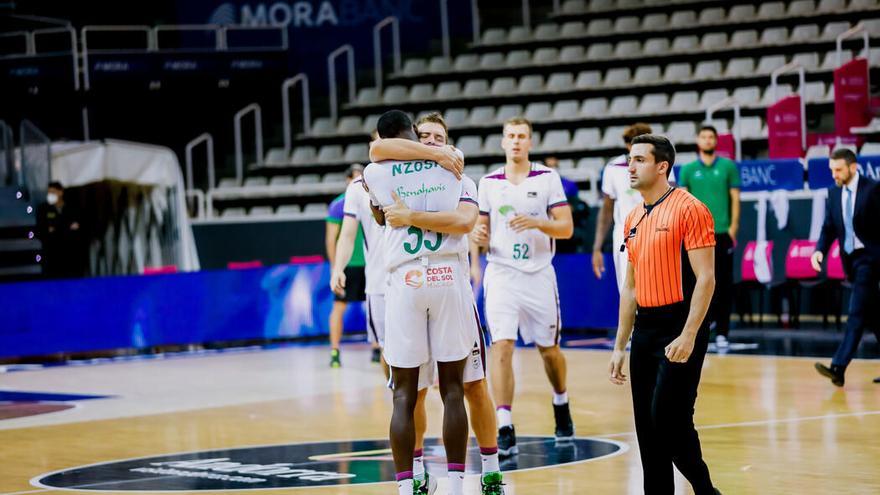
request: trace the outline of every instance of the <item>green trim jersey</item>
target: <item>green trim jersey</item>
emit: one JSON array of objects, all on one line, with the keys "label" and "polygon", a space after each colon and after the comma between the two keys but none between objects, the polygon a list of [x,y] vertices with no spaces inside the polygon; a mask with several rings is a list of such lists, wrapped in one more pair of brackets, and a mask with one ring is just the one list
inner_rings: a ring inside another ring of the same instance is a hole
[{"label": "green trim jersey", "polygon": [[[328,214],[325,220],[328,223],[332,223],[340,226],[344,217],[344,213],[345,191],[332,201],[328,208]],[[366,262],[363,249],[364,239],[363,231],[359,225],[351,259],[346,267],[364,267]]]},{"label": "green trim jersey", "polygon": [[359,232],[363,238],[363,250],[366,263],[365,271],[366,279],[366,294],[374,294],[379,295],[384,294],[384,279],[385,269],[383,257],[383,249],[384,227],[379,225],[374,219],[370,206],[370,198],[363,185],[363,179],[359,178],[351,183],[346,190],[343,210],[345,216],[353,218],[359,222]]},{"label": "green trim jersey", "polygon": [[730,228],[731,218],[730,203],[731,205],[730,189],[740,189],[741,182],[740,173],[736,163],[728,158],[717,157],[712,164],[706,165],[699,159],[682,166],[678,183],[686,189],[696,198],[708,207],[714,220],[716,233],[726,233]]}]

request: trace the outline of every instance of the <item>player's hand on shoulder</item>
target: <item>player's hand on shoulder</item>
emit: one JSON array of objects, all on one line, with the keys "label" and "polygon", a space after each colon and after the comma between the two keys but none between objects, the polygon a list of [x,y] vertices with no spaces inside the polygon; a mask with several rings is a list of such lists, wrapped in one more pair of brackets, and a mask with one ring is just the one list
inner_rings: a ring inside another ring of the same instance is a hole
[{"label": "player's hand on shoulder", "polygon": [[438,149],[439,157],[438,155],[437,163],[443,168],[453,173],[457,179],[461,179],[463,173],[464,161],[457,151],[453,146],[445,146]]},{"label": "player's hand on shoulder", "polygon": [[386,224],[394,228],[400,228],[410,226],[411,222],[410,215],[411,211],[396,193],[392,192],[392,198],[394,199],[394,203],[383,208]]}]

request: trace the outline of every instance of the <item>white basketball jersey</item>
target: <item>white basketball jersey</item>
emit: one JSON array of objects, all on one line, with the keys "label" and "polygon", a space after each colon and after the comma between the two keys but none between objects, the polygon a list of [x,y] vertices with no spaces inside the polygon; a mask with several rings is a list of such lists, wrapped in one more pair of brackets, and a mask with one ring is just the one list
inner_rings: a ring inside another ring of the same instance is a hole
[{"label": "white basketball jersey", "polygon": [[379,225],[373,217],[370,205],[370,198],[363,186],[363,180],[359,178],[351,183],[347,188],[344,199],[344,214],[355,219],[360,223],[363,233],[363,246],[365,258],[366,294],[384,295],[385,270],[382,245],[384,238],[384,226]]},{"label": "white basketball jersey", "polygon": [[[393,203],[392,191],[412,210],[428,212],[449,211],[457,209],[460,202],[464,201],[476,204],[476,187],[473,181],[465,176],[460,180],[433,161],[388,161],[370,164],[364,171],[364,178],[373,202],[384,207]],[[468,255],[467,235],[452,235],[423,230],[417,227],[395,228],[386,227],[383,246],[385,267],[389,271],[403,263],[417,259],[423,256],[458,254]]]},{"label": "white basketball jersey", "polygon": [[549,212],[553,207],[568,205],[563,189],[560,177],[555,170],[540,164],[533,164],[528,177],[517,186],[507,180],[504,166],[482,177],[479,186],[479,205],[481,215],[488,215],[490,220],[490,246],[487,258],[489,262],[503,264],[525,272],[535,272],[551,264],[555,249],[555,240],[537,229],[531,229],[517,233],[507,223],[518,215],[527,215],[541,219],[550,219]]}]

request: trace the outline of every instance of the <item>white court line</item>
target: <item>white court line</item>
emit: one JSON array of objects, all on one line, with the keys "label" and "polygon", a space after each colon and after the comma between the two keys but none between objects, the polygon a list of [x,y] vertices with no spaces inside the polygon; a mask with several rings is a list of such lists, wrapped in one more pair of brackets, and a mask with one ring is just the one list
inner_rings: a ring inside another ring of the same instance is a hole
[{"label": "white court line", "polygon": [[52,491],[53,490],[43,489],[39,489],[37,490],[24,491],[5,493],[0,495],[21,495],[35,493],[39,493],[43,492]]},{"label": "white court line", "polygon": [[[756,426],[763,426],[775,424],[780,424],[793,423],[826,419],[831,419],[880,415],[880,410],[870,411],[813,416],[779,419],[774,419],[712,425],[697,426],[696,430],[706,430],[730,428]],[[591,436],[594,438],[604,438],[622,436],[631,436],[636,435],[634,431]]]}]

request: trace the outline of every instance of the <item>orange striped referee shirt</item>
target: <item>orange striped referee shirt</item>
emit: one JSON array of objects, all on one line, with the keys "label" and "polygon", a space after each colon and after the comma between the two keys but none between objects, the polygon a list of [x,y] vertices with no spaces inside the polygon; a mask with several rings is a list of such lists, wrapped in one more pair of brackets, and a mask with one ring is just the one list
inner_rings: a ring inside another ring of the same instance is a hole
[{"label": "orange striped referee shirt", "polygon": [[626,218],[624,230],[629,262],[634,266],[636,303],[641,307],[658,307],[684,301],[683,276],[683,258],[689,250],[715,246],[714,221],[709,209],[692,195],[683,189],[675,189],[651,209],[650,213],[643,207],[635,207]]}]

